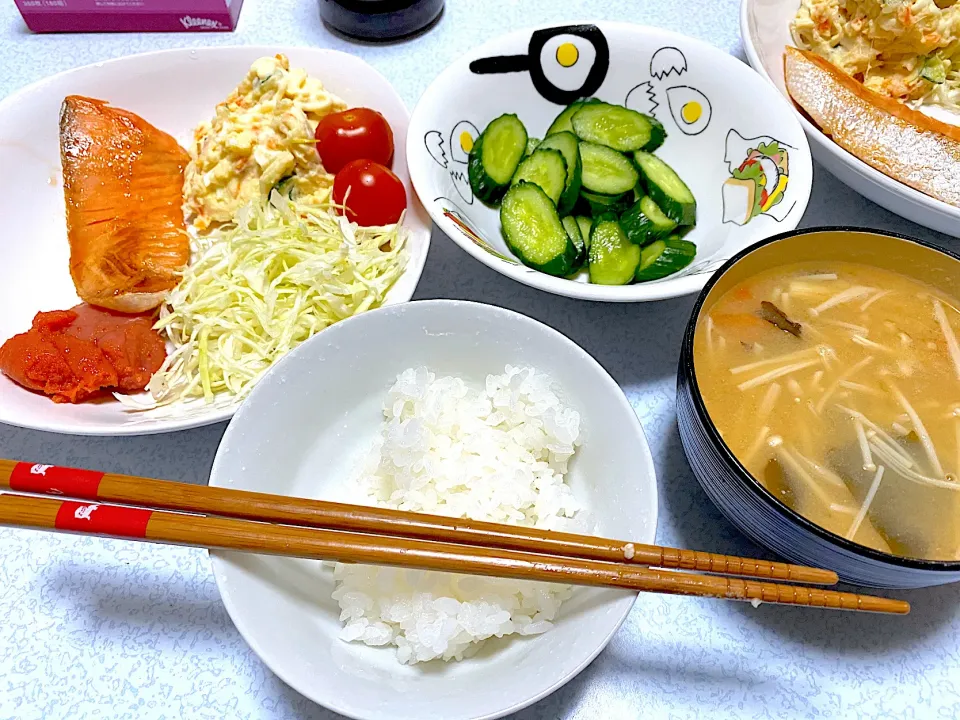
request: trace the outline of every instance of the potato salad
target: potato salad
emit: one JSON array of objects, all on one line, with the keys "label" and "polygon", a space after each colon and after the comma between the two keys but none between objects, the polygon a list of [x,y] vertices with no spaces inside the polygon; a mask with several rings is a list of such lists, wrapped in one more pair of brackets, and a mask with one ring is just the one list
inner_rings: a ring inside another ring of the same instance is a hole
[{"label": "potato salad", "polygon": [[316,150],[314,135],[319,121],[327,115],[344,110],[347,106],[340,98],[325,90],[321,82],[301,69],[291,69],[285,55],[258,59],[238,87],[216,108],[214,117],[196,128],[184,182],[185,211],[196,229],[202,231],[215,225],[232,221],[237,211],[249,203],[264,203],[274,188],[289,199],[300,203],[322,205],[329,202],[335,176],[326,171]]},{"label": "potato salad", "polygon": [[955,112],[960,108],[960,5],[954,0],[801,0],[797,14],[791,25],[791,34],[797,47],[814,52],[864,84],[869,89],[913,106],[938,105]]}]

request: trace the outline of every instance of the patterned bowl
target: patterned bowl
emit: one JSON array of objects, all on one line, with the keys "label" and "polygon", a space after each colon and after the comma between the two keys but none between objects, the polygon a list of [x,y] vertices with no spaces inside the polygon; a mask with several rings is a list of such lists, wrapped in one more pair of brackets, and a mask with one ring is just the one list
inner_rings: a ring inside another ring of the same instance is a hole
[{"label": "patterned bowl", "polygon": [[[413,113],[407,140],[407,159],[413,185],[435,223],[465,251],[488,266],[517,281],[562,296],[614,302],[646,301],[679,296],[699,291],[718,267],[740,250],[775,233],[795,229],[805,210],[811,189],[812,167],[809,146],[796,116],[778,92],[742,62],[705,43],[658,29],[622,23],[604,23],[541,27],[514,32],[481,45],[446,69],[425,91]],[[592,96],[652,115],[666,127],[667,141],[656,153],[676,169],[692,190],[698,203],[697,225],[687,237],[699,248],[694,262],[680,272],[660,280],[624,286],[588,284],[585,272],[572,279],[551,276],[524,266],[510,252],[502,237],[498,212],[474,197],[467,175],[468,155],[477,137],[491,120],[505,113],[516,113],[534,137],[541,137],[561,108],[578,98]]]}]

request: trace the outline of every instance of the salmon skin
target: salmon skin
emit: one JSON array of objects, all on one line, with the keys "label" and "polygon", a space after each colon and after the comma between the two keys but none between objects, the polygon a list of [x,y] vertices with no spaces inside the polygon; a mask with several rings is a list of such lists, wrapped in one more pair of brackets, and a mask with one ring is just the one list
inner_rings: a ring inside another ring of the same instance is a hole
[{"label": "salmon skin", "polygon": [[888,176],[941,201],[960,208],[960,128],[939,121],[869,89],[824,59],[808,51],[787,47],[785,53],[785,82],[789,95],[820,129],[841,147]]},{"label": "salmon skin", "polygon": [[89,304],[128,313],[141,313],[157,306],[179,280],[178,272],[189,262],[190,249],[182,211],[183,174],[190,157],[174,139],[131,112],[109,106],[107,102],[80,96],[67,96],[60,111],[60,142],[68,236],[70,245],[70,270],[78,295]]}]

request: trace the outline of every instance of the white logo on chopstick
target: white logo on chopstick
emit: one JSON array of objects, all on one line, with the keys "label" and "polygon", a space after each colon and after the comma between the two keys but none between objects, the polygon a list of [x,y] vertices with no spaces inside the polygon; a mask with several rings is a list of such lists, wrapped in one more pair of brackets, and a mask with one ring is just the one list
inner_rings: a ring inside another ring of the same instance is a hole
[{"label": "white logo on chopstick", "polygon": [[81,520],[85,520],[90,518],[94,511],[98,509],[98,505],[88,505],[77,508],[74,515],[75,519]]},{"label": "white logo on chopstick", "polygon": [[30,468],[30,474],[37,475],[46,476],[46,471],[54,466],[51,465],[35,464]]}]

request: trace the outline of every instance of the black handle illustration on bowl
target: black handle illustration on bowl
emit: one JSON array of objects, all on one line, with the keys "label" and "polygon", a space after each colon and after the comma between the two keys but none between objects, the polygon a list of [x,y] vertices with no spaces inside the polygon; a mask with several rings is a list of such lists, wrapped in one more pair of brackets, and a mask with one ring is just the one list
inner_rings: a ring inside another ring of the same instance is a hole
[{"label": "black handle illustration on bowl", "polygon": [[[529,72],[534,87],[543,98],[558,105],[566,105],[580,98],[593,95],[601,86],[609,69],[610,55],[608,42],[600,29],[594,25],[569,25],[534,31],[531,35],[526,54],[497,56],[478,59],[470,63],[470,70],[476,74],[499,74],[521,72]],[[578,70],[582,73],[584,67],[577,68],[578,63],[588,64],[592,55],[592,63],[583,80],[576,88],[570,89],[561,88],[547,76],[571,75]],[[542,53],[549,43],[556,45],[550,58],[545,60]]]}]

